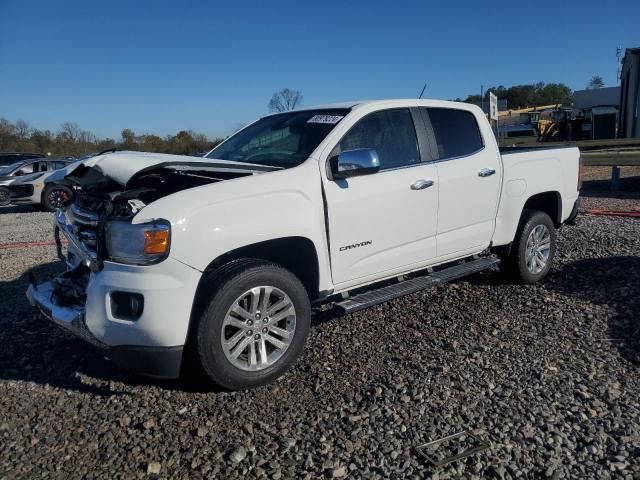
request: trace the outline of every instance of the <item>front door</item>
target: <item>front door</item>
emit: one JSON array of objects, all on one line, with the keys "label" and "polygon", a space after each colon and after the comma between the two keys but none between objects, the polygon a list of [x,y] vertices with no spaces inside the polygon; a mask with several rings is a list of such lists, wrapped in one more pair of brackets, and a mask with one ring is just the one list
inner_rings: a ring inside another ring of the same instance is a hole
[{"label": "front door", "polygon": [[366,148],[375,149],[380,160],[380,171],[376,173],[327,182],[325,186],[332,273],[336,289],[343,289],[353,285],[386,277],[423,265],[436,256],[436,241],[438,185],[436,164],[422,163],[411,112],[407,109],[391,109],[371,113],[361,119],[350,129],[331,153],[330,158],[342,151]]}]

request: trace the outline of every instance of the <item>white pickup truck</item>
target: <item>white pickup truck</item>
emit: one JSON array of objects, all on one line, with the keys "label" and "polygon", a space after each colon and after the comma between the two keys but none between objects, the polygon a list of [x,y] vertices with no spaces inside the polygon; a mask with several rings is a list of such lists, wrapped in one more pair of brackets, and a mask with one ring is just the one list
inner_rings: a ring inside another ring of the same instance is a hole
[{"label": "white pickup truck", "polygon": [[274,380],[294,363],[303,347],[311,323],[312,305],[331,302],[345,314],[498,265],[522,283],[536,282],[548,274],[555,252],[555,229],[576,215],[580,178],[580,155],[577,148],[542,149],[501,154],[489,123],[480,109],[468,104],[426,100],[388,100],[337,104],[276,114],[261,118],[227,139],[203,158],[132,152],[102,154],[50,178],[74,189],[74,205],[56,212],[55,232],[59,255],[67,262],[67,272],[39,286],[33,277],[26,296],[53,321],[102,348],[116,363],[150,376],[175,378],[186,368],[199,368],[214,382],[227,389],[251,388]]}]

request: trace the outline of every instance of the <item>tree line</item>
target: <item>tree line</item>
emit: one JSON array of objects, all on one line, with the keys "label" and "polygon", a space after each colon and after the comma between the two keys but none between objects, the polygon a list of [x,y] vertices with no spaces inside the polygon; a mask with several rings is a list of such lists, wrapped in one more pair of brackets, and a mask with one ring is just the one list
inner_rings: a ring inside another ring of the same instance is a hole
[{"label": "tree line", "polygon": [[[571,103],[572,91],[568,86],[562,83],[549,83],[539,82],[534,84],[516,85],[507,88],[501,85],[487,88],[484,94],[484,101],[489,102],[489,92],[493,93],[500,99],[507,99],[507,109],[514,109],[546,105],[557,104],[567,105]],[[482,96],[477,94],[467,96],[465,102],[480,104]],[[464,101],[459,98],[456,101]]]},{"label": "tree line", "polygon": [[75,123],[64,122],[56,132],[32,128],[25,120],[19,120],[13,123],[6,119],[0,117],[0,152],[22,152],[49,153],[53,156],[80,156],[90,152],[96,152],[116,147],[121,150],[131,150],[188,155],[208,151],[223,140],[219,138],[210,139],[206,135],[189,130],[183,130],[174,135],[169,135],[162,137],[152,134],[136,135],[132,129],[123,129],[119,139],[107,138],[99,138],[90,131],[82,129]]}]

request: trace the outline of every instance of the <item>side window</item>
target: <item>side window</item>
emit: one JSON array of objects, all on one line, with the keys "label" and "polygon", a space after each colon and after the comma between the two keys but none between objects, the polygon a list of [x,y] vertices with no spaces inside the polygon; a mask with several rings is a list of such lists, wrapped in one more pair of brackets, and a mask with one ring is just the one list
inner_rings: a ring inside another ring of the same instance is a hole
[{"label": "side window", "polygon": [[375,149],[379,157],[381,169],[389,169],[419,163],[420,158],[415,130],[411,115],[408,109],[394,109],[381,111],[370,114],[359,121],[341,140],[339,146],[340,151],[368,148]]},{"label": "side window", "polygon": [[37,171],[42,172],[49,170],[47,163],[48,162],[38,162],[37,167]]},{"label": "side window", "polygon": [[18,170],[15,174],[17,176],[27,175],[33,173],[34,173],[34,163],[30,163],[30,164],[25,165]]},{"label": "side window", "polygon": [[52,167],[53,170],[57,170],[65,167],[66,165],[65,163],[61,162],[53,162]]},{"label": "side window", "polygon": [[437,144],[438,152],[438,158],[443,159],[468,155],[480,150],[484,145],[478,125],[474,115],[470,112],[462,110],[442,108],[428,108],[429,118],[433,129]]}]

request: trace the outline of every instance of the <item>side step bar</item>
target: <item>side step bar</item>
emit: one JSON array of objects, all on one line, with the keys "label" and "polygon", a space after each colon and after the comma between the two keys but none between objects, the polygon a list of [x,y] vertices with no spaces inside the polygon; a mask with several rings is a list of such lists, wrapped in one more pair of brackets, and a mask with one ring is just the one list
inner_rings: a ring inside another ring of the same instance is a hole
[{"label": "side step bar", "polygon": [[492,256],[472,260],[428,274],[408,279],[395,284],[389,285],[361,293],[334,304],[346,314],[351,313],[400,297],[428,288],[432,287],[497,266],[501,261],[497,258]]}]

